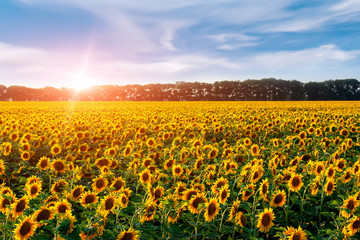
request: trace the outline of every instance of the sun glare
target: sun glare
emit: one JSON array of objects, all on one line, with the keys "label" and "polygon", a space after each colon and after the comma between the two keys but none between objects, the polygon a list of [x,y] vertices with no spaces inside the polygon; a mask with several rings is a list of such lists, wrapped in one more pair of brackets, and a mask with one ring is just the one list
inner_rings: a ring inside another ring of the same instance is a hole
[{"label": "sun glare", "polygon": [[95,83],[94,79],[92,78],[84,72],[81,72],[74,75],[73,74],[71,85],[70,87],[76,90],[76,91],[80,91],[90,87],[94,85]]}]

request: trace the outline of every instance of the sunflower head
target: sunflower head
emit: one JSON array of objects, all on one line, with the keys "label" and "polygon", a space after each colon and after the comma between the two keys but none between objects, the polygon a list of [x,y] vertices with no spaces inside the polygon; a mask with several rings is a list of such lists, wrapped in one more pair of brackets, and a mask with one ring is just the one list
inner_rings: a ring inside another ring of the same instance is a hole
[{"label": "sunflower head", "polygon": [[129,228],[128,230],[124,230],[118,235],[116,240],[137,240],[138,238],[138,231],[133,230],[135,229]]},{"label": "sunflower head", "polygon": [[286,202],[286,194],[284,190],[280,191],[279,191],[273,195],[272,200],[271,198],[270,206],[275,207],[282,207]]},{"label": "sunflower head", "polygon": [[259,231],[267,233],[273,225],[274,224],[273,221],[275,218],[272,208],[265,208],[263,212],[259,214],[258,218],[257,227],[258,229],[259,227]]},{"label": "sunflower head", "polygon": [[20,239],[21,240],[30,238],[34,233],[37,227],[37,225],[30,217],[26,217],[28,218],[23,219],[20,223],[16,224],[16,228],[14,230],[14,234],[16,239]]},{"label": "sunflower head", "polygon": [[219,211],[219,205],[216,199],[215,198],[211,198],[208,203],[205,204],[205,208],[206,207],[204,215],[205,221],[210,222],[215,218]]},{"label": "sunflower head", "polygon": [[298,174],[293,174],[290,179],[288,183],[288,185],[291,191],[293,191],[298,192],[301,188],[303,186],[302,175]]}]

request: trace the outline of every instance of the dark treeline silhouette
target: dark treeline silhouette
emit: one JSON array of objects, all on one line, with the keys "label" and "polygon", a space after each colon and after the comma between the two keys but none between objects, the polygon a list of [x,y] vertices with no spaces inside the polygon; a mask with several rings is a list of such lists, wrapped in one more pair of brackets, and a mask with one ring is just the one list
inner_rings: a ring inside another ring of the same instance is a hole
[{"label": "dark treeline silhouette", "polygon": [[68,101],[72,100],[83,101],[279,101],[310,100],[360,100],[360,82],[356,79],[330,80],[319,82],[311,82],[305,83],[295,80],[285,80],[269,78],[258,80],[232,81],[223,81],[212,83],[188,82],[179,82],[172,84],[124,85],[126,86],[110,85],[95,86],[79,91],[75,91],[74,89],[64,88],[59,89],[51,87],[47,87],[38,89],[21,86],[13,86],[7,87],[0,84],[0,101]]}]

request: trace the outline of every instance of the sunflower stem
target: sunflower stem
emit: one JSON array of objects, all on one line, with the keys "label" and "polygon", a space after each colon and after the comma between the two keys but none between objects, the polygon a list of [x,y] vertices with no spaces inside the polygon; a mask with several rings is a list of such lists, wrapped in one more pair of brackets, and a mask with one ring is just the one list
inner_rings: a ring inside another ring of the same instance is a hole
[{"label": "sunflower stem", "polygon": [[199,220],[202,212],[203,210],[203,208],[202,208],[199,213],[197,219],[195,226],[195,240],[197,240],[198,225]]}]

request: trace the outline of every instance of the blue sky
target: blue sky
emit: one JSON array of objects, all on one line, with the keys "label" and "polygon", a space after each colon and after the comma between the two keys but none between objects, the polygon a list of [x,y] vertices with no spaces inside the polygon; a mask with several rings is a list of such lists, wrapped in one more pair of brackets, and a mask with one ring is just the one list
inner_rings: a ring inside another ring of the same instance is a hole
[{"label": "blue sky", "polygon": [[241,80],[271,77],[286,79],[296,79],[303,82],[347,78],[360,78],[360,1],[356,0],[275,0],[271,1],[259,0],[185,0],[181,1],[153,0],[124,1],[120,0],[2,0],[0,7],[0,85],[22,85],[32,87],[54,86],[59,87],[82,87],[87,85],[110,84],[124,85],[129,84],[168,83],[183,81],[213,82],[224,80]]}]

